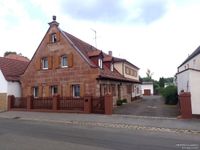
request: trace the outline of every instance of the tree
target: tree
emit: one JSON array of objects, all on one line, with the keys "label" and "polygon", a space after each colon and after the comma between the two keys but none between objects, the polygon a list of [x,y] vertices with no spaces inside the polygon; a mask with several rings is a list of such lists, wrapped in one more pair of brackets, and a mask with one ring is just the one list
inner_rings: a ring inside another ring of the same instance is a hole
[{"label": "tree", "polygon": [[151,69],[147,69],[146,76],[147,74],[147,78],[151,80],[153,75],[153,73],[149,70]]},{"label": "tree", "polygon": [[4,58],[5,57],[10,54],[18,54],[16,52],[8,51],[7,50],[4,54]]},{"label": "tree", "polygon": [[165,78],[163,77],[162,76],[159,80],[159,86],[162,88],[164,88],[165,84]]}]

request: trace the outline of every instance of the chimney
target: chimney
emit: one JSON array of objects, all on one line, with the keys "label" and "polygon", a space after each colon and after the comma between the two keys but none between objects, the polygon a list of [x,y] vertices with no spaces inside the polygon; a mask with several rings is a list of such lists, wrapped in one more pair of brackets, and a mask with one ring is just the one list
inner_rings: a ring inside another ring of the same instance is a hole
[{"label": "chimney", "polygon": [[59,26],[59,24],[56,20],[56,16],[55,15],[52,17],[53,21],[49,23],[50,26],[57,25],[55,26]]},{"label": "chimney", "polygon": [[109,56],[112,56],[112,51],[108,51]]}]

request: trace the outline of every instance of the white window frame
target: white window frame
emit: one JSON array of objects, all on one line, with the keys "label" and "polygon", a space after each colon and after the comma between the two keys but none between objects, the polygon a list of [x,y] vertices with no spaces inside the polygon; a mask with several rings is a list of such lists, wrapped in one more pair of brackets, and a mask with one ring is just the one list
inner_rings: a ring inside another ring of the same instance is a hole
[{"label": "white window frame", "polygon": [[114,64],[112,62],[110,68],[113,73],[114,70]]},{"label": "white window frame", "polygon": [[[79,84],[76,84],[72,85],[72,96],[76,98],[79,98],[80,97],[80,85]],[[79,89],[78,94],[79,92],[79,95],[76,95],[76,89],[77,91],[76,87],[77,88]]]},{"label": "white window frame", "polygon": [[56,33],[52,33],[51,36],[51,41],[52,43],[56,43],[57,41]]},{"label": "white window frame", "polygon": [[34,86],[36,87],[33,87],[33,96],[35,97],[39,97],[39,90],[38,86]]},{"label": "white window frame", "polygon": [[98,65],[102,70],[103,66],[103,62],[102,58],[99,58],[98,61]]},{"label": "white window frame", "polygon": [[[68,67],[68,60],[67,59],[68,59],[66,55],[62,55],[64,56],[61,56],[61,67],[63,68]],[[66,58],[66,64],[64,64],[64,59]]]},{"label": "white window frame", "polygon": [[[42,69],[48,69],[48,59],[49,58],[46,57],[42,58]],[[45,64],[46,61],[47,64]]]},{"label": "white window frame", "polygon": [[[52,87],[51,85],[51,94],[53,97],[54,94],[58,94],[58,86],[57,85],[53,85]],[[57,89],[57,92],[55,92],[55,89]]]}]

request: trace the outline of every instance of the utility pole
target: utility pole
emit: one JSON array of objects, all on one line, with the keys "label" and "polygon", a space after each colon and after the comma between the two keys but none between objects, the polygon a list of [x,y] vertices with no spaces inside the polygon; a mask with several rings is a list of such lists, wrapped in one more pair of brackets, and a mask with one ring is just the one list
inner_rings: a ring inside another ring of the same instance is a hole
[{"label": "utility pole", "polygon": [[92,32],[93,31],[95,35],[94,37],[95,41],[95,46],[97,49],[97,41],[96,30],[95,30],[91,28]]}]

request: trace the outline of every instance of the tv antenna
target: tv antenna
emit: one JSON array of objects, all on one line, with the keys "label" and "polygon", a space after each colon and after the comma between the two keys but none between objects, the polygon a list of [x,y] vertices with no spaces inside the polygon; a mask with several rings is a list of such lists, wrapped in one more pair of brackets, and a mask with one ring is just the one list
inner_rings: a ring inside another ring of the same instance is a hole
[{"label": "tv antenna", "polygon": [[91,28],[90,28],[94,33],[95,34],[94,38],[95,42],[95,46],[97,49],[97,38],[96,34],[97,34],[96,30],[95,30]]}]

